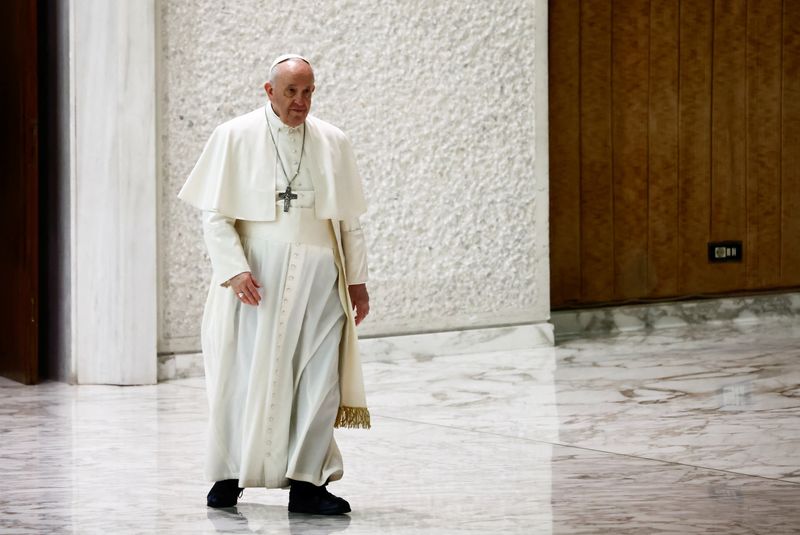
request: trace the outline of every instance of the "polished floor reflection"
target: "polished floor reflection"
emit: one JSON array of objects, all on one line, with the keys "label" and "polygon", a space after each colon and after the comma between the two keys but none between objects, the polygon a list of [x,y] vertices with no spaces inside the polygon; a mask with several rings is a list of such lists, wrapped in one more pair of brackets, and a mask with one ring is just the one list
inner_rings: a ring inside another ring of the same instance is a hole
[{"label": "polished floor reflection", "polygon": [[190,533],[363,534],[628,533],[800,533],[800,324],[777,322],[746,327],[707,326],[568,341],[553,349],[427,357],[398,354],[364,364],[374,429],[336,431],[345,461],[345,478],[330,488],[350,501],[354,513],[345,517],[319,518],[286,513],[286,490],[247,489],[238,507],[227,510],[207,510],[204,498],[210,484],[201,480],[206,406],[203,378],[177,380],[146,387],[79,386],[49,383],[28,388],[0,378],[0,533]]}]

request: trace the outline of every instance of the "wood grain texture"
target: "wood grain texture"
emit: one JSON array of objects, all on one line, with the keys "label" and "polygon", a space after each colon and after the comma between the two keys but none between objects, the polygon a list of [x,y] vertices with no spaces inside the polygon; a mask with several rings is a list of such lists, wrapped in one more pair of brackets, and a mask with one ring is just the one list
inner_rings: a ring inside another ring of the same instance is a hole
[{"label": "wood grain texture", "polygon": [[682,0],[680,8],[679,140],[679,192],[678,203],[679,225],[679,294],[703,293],[711,288],[711,278],[707,264],[707,245],[710,235],[711,131],[711,74],[713,6],[711,0]]},{"label": "wood grain texture", "polygon": [[780,286],[780,225],[781,168],[780,164],[781,98],[781,0],[761,0],[747,2],[747,98],[746,153],[747,189],[747,238],[745,242],[745,257],[748,288],[767,288]]},{"label": "wood grain texture", "polygon": [[[716,0],[714,10],[713,81],[712,112],[711,236],[712,241],[735,240],[746,241],[747,230],[746,209],[746,99],[746,0]],[[714,274],[710,290],[714,292],[730,291],[746,287],[746,272],[744,263],[710,264]]]},{"label": "wood grain texture", "polygon": [[580,185],[580,116],[578,103],[580,99],[580,0],[552,2],[549,12],[550,41],[549,46],[549,146],[550,158],[549,183],[551,204],[550,209],[550,264],[559,268],[551,271],[551,301],[559,303],[578,302],[581,296]]},{"label": "wood grain texture", "polygon": [[614,298],[613,194],[611,116],[611,28],[612,0],[585,1],[581,2],[581,79],[580,102],[581,124],[580,148],[581,176],[581,257],[582,301],[587,302],[607,301]]},{"label": "wood grain texture", "polygon": [[786,0],[784,4],[782,31],[782,121],[781,153],[782,157],[781,198],[781,283],[785,286],[800,285],[800,217],[800,2]]},{"label": "wood grain texture", "polygon": [[[583,0],[580,5],[579,30],[575,29],[574,3],[551,2],[551,46],[560,48],[551,54],[551,161],[557,160],[551,172],[552,247],[553,307],[613,303],[800,287],[800,115],[800,2],[781,0]],[[744,263],[709,263],[708,242],[740,239],[744,246]],[[571,139],[579,142],[577,170],[574,149],[568,146]],[[574,57],[576,32],[579,37],[577,62]],[[576,265],[580,266],[580,281],[575,283]],[[576,260],[573,246],[577,241],[580,254]],[[577,63],[578,90],[574,84]]]},{"label": "wood grain texture", "polygon": [[0,158],[4,165],[0,189],[0,275],[5,282],[0,288],[0,302],[4,303],[0,311],[0,374],[25,384],[38,383],[39,274],[38,185],[38,99],[37,2],[12,1],[0,3],[0,18],[3,22],[0,37],[3,53],[2,71],[14,82],[0,85],[0,98],[7,104],[6,115],[0,128],[4,141]]},{"label": "wood grain texture", "polygon": [[649,68],[649,0],[629,0],[623,3],[617,2],[613,11],[612,75],[613,179],[615,300],[624,300],[639,297],[647,293],[648,226],[648,150]]},{"label": "wood grain texture", "polygon": [[650,42],[648,152],[649,183],[648,192],[649,219],[648,276],[646,295],[654,297],[676,295],[678,291],[678,132],[679,0],[650,0]]}]

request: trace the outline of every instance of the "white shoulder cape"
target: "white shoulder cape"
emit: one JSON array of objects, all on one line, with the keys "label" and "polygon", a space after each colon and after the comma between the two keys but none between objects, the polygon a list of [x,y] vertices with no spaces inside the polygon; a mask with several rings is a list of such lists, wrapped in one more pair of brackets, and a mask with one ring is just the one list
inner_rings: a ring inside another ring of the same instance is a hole
[{"label": "white shoulder cape", "polygon": [[[275,219],[276,202],[275,149],[269,133],[264,106],[222,124],[215,129],[179,194],[179,198],[202,210],[214,211],[232,218],[254,221],[271,221]],[[315,212],[318,219],[343,220],[360,216],[366,211],[366,204],[351,145],[343,132],[331,124],[310,115],[306,118],[306,141],[304,158],[309,163],[315,195]]]}]

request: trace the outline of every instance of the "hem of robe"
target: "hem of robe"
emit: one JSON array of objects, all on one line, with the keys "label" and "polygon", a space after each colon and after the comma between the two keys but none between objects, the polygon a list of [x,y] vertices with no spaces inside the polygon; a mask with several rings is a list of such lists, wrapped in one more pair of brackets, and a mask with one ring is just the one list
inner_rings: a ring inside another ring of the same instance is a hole
[{"label": "hem of robe", "polygon": [[341,480],[343,476],[343,470],[336,470],[327,475],[324,474],[320,480],[315,475],[297,472],[287,473],[287,479],[291,480],[308,482],[316,486],[322,486],[327,483]]},{"label": "hem of robe", "polygon": [[332,482],[342,480],[344,471],[341,469],[336,469],[326,474],[324,471],[322,479],[317,479],[314,475],[297,472],[288,472],[283,479],[282,477],[279,484],[269,486],[264,478],[250,479],[241,480],[237,475],[230,475],[222,479],[237,479],[239,488],[288,488],[290,485],[290,480],[297,480],[310,482],[316,486],[321,486],[327,482]]}]

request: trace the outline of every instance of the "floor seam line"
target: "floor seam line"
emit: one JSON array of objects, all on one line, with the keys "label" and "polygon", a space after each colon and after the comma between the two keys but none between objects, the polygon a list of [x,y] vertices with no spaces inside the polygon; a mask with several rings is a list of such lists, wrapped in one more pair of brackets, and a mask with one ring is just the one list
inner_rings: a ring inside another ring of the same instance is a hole
[{"label": "floor seam line", "polygon": [[742,473],[724,469],[716,468],[660,459],[604,450],[559,442],[554,442],[524,437],[518,437],[501,433],[471,429],[448,425],[414,420],[398,417],[382,415],[378,413],[373,412],[374,416],[393,420],[445,428],[467,432],[490,435],[500,438],[518,440],[522,441],[576,449],[587,451],[648,461],[681,466],[729,474],[744,477],[748,477],[800,486],[800,483],[772,477]]}]

